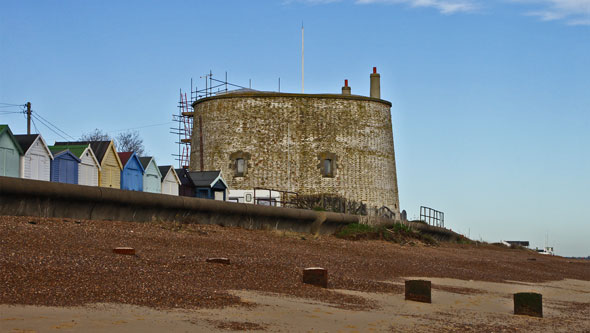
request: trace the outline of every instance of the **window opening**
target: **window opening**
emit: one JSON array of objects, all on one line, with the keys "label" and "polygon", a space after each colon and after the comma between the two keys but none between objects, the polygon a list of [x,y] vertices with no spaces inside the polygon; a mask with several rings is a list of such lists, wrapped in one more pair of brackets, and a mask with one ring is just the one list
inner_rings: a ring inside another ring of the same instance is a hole
[{"label": "window opening", "polygon": [[237,158],[236,161],[236,176],[244,176],[245,172],[245,160],[242,158]]},{"label": "window opening", "polygon": [[332,176],[333,172],[332,171],[332,160],[330,159],[324,159],[324,176]]}]

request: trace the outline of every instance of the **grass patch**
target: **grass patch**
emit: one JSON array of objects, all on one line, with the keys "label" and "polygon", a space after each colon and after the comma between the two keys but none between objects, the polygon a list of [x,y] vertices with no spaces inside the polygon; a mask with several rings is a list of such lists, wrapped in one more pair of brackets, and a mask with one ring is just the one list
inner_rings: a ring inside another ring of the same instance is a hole
[{"label": "grass patch", "polygon": [[462,235],[458,235],[460,236],[456,239],[456,243],[461,244],[473,244],[474,242],[468,238]]},{"label": "grass patch", "polygon": [[376,227],[363,224],[354,223],[348,225],[335,234],[336,237],[351,240],[374,240],[378,239],[403,244],[409,243],[413,244],[415,240],[431,245],[439,244],[434,238],[427,234],[423,234],[410,228],[406,225],[399,223],[397,223]]},{"label": "grass patch", "polygon": [[336,236],[340,238],[347,238],[361,234],[363,234],[372,233],[377,231],[376,228],[370,226],[365,224],[354,223],[350,224],[349,224],[337,233]]}]

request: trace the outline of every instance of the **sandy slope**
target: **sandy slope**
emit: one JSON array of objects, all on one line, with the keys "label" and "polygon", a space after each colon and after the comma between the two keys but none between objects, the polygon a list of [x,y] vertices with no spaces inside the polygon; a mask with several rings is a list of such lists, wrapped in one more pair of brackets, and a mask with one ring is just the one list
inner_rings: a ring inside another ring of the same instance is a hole
[{"label": "sandy slope", "polygon": [[[470,293],[434,290],[432,304],[405,302],[402,294],[355,292],[340,290],[342,292],[369,299],[379,305],[376,309],[364,311],[337,308],[330,304],[304,299],[251,291],[231,291],[235,295],[256,306],[232,306],[221,309],[163,310],[120,304],[96,304],[80,307],[0,306],[0,326],[3,330],[15,332],[75,331],[94,332],[201,332],[241,330],[264,330],[274,332],[443,332],[519,332],[582,332],[590,330],[590,303],[590,281],[566,280],[556,282],[527,284],[519,283],[499,283],[436,278],[432,281],[438,285],[471,289]],[[544,297],[544,319],[512,315],[511,293],[519,291],[540,291]]]}]

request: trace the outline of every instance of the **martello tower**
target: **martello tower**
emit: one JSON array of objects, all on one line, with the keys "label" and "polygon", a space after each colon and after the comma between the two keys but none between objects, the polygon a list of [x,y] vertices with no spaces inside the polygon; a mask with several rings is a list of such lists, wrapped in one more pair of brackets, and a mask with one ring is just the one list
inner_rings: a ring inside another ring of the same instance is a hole
[{"label": "martello tower", "polygon": [[337,194],[350,200],[361,201],[372,207],[387,207],[399,215],[399,203],[390,102],[380,99],[380,78],[374,67],[371,77],[370,97],[353,95],[346,81],[341,94],[303,94],[249,91],[234,91],[200,99],[193,103],[194,119],[190,161],[190,170],[221,170],[231,189],[246,190],[261,187],[304,194]]}]

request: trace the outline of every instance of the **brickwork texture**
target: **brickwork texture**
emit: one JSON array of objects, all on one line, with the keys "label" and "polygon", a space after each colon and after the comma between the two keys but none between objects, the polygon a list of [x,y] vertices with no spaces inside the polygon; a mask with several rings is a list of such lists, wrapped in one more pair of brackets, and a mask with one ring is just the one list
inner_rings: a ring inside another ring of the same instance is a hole
[{"label": "brickwork texture", "polygon": [[[360,96],[296,94],[256,92],[232,93],[201,99],[194,103],[194,126],[191,147],[191,170],[200,170],[200,141],[202,136],[204,170],[221,170],[231,189],[246,190],[261,187],[307,194],[335,194],[352,200],[361,201],[372,207],[386,206],[400,215],[390,103],[383,100]],[[236,156],[245,156],[246,172],[243,176],[236,176]],[[331,175],[322,174],[326,158],[330,158],[334,169]],[[199,133],[199,119],[202,119],[202,133]]]}]

